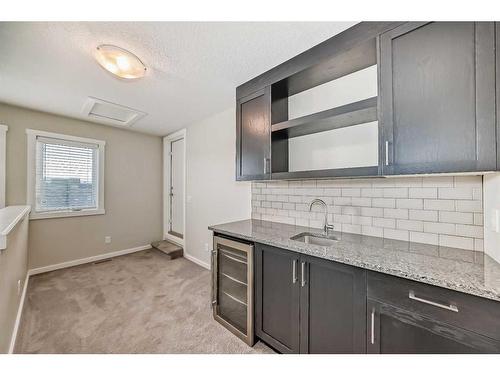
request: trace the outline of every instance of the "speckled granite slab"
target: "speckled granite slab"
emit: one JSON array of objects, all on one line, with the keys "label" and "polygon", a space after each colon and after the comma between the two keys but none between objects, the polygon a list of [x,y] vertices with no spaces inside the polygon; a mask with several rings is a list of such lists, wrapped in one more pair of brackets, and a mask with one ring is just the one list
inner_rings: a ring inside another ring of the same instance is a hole
[{"label": "speckled granite slab", "polygon": [[291,240],[289,238],[302,232],[321,233],[321,230],[305,227],[260,220],[244,220],[208,227],[212,231],[242,239],[274,246],[297,252],[392,275],[397,276],[494,300],[500,301],[500,264],[484,253],[479,252],[387,239],[346,233],[330,232],[340,240],[330,247],[324,247]]}]

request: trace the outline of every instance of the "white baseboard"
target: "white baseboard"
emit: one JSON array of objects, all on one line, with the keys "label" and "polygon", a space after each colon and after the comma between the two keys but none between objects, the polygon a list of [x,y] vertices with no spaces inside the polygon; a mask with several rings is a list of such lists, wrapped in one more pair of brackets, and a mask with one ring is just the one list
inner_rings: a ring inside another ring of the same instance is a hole
[{"label": "white baseboard", "polygon": [[185,250],[183,256],[187,259],[209,270],[211,269],[211,265],[194,257],[190,255],[185,253]]},{"label": "white baseboard", "polygon": [[9,348],[8,354],[12,354],[13,353],[17,337],[17,335],[21,319],[26,293],[29,280],[29,272],[27,272],[19,304],[17,313],[14,327],[12,332],[10,345]]},{"label": "white baseboard", "polygon": [[150,244],[137,247],[113,252],[107,253],[85,258],[60,263],[28,270],[28,275],[34,275],[47,272],[79,265],[83,264],[90,263],[101,260],[115,257],[132,253],[144,250],[151,248]]}]

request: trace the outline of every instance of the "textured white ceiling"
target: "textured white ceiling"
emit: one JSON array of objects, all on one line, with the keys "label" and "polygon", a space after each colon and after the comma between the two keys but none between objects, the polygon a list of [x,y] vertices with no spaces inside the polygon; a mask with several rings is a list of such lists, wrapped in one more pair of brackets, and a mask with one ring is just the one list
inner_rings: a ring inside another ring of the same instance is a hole
[{"label": "textured white ceiling", "polygon": [[[88,95],[144,111],[149,114],[132,126],[134,130],[160,135],[164,135],[234,105],[235,87],[242,83],[353,25],[355,22],[330,22],[326,23],[278,22],[255,23],[245,22],[155,22],[50,22],[46,23],[32,22],[16,23],[3,21],[0,25],[0,101],[67,116],[89,119],[82,115],[82,109]],[[92,54],[95,47],[102,43],[118,45],[133,52],[143,60],[149,69],[146,78],[128,82],[116,79],[95,62]]]}]

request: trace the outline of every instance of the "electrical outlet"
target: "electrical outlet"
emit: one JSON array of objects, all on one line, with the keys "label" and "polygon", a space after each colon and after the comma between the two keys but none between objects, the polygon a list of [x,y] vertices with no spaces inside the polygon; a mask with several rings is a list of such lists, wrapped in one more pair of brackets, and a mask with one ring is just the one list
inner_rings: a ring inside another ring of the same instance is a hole
[{"label": "electrical outlet", "polygon": [[205,243],[204,246],[205,251],[208,252],[210,251],[209,246],[209,244],[207,243]]},{"label": "electrical outlet", "polygon": [[21,293],[21,280],[18,280],[17,285],[17,291],[18,297]]},{"label": "electrical outlet", "polygon": [[106,244],[110,244],[112,240],[111,241],[111,236],[105,236],[104,240]]}]

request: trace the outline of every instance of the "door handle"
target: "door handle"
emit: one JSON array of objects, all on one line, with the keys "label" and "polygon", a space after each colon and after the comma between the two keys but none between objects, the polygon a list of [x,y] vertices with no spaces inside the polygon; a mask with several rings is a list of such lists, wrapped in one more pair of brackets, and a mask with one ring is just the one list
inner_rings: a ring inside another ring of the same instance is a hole
[{"label": "door handle", "polygon": [[371,315],[371,338],[370,343],[373,345],[375,342],[375,308],[372,308]]},{"label": "door handle", "polygon": [[389,141],[386,141],[385,144],[385,165],[389,166]]},{"label": "door handle", "polygon": [[305,262],[301,262],[301,285],[303,288],[306,284],[305,273],[305,267],[306,263]]},{"label": "door handle", "polygon": [[435,302],[425,299],[416,296],[414,291],[410,289],[409,294],[409,298],[413,300],[427,304],[444,309],[458,313],[458,308],[456,305],[452,304],[447,305]]},{"label": "door handle", "polygon": [[269,164],[269,158],[264,157],[264,174],[270,173],[268,172],[269,170],[268,166]]},{"label": "door handle", "polygon": [[294,284],[298,281],[297,276],[297,259],[294,259],[292,263],[292,283]]},{"label": "door handle", "polygon": [[212,281],[212,300],[211,302],[213,306],[217,305],[218,301],[217,294],[218,294],[217,287],[217,279],[218,279],[216,263],[216,250],[212,250],[211,255],[211,261]]}]

